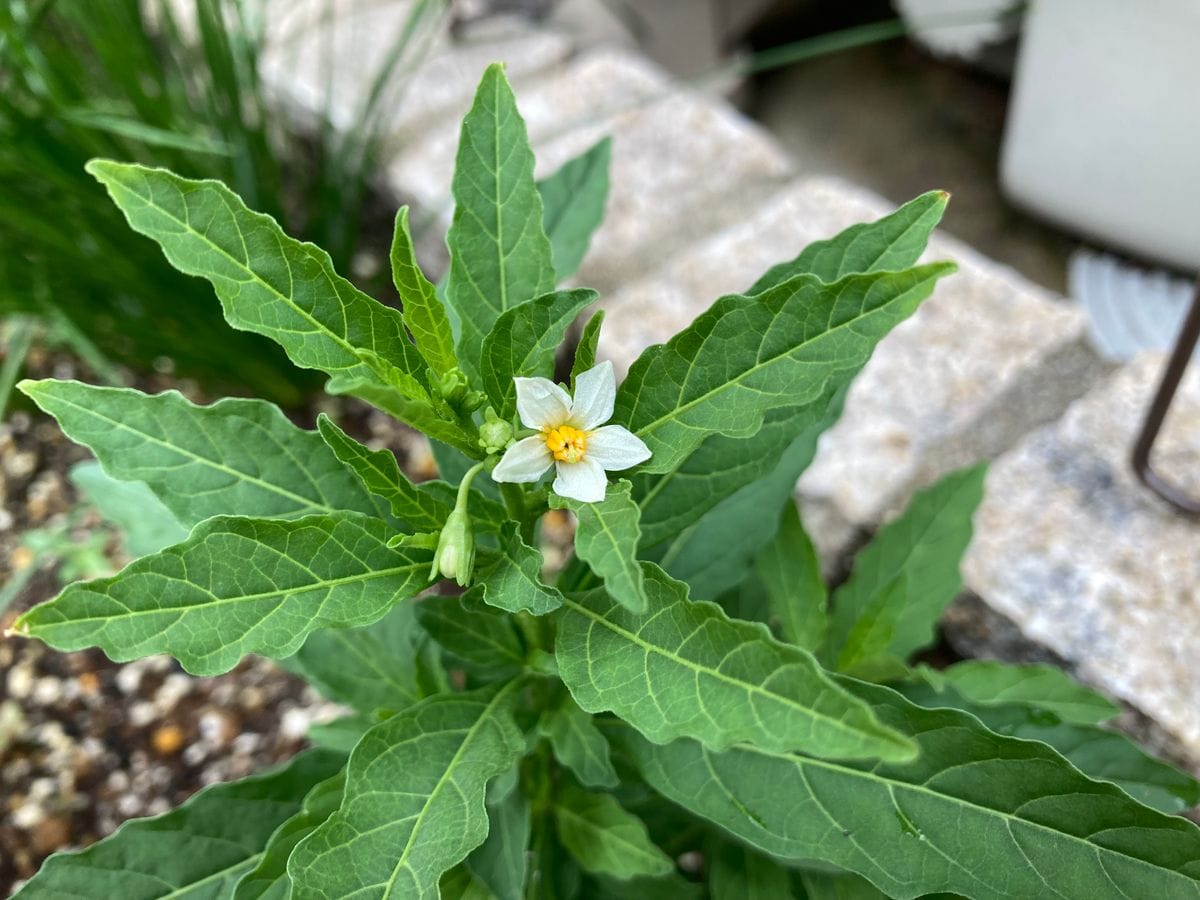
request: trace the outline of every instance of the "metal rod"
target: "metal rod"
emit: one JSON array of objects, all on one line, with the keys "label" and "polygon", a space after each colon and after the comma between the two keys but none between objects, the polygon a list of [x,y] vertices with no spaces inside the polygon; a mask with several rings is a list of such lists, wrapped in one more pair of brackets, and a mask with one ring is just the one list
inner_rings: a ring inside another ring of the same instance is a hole
[{"label": "metal rod", "polygon": [[1162,499],[1185,515],[1200,518],[1200,501],[1160,476],[1151,466],[1151,453],[1164,421],[1200,338],[1200,278],[1198,278],[1191,306],[1186,316],[1156,393],[1144,421],[1132,453],[1131,462],[1134,472],[1142,483]]}]

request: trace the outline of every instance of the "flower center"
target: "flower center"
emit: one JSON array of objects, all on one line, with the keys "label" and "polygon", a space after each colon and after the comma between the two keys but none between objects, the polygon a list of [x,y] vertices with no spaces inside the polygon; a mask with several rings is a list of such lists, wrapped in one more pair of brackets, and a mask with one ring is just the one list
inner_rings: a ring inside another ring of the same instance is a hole
[{"label": "flower center", "polygon": [[587,433],[568,425],[560,425],[544,432],[544,437],[546,445],[556,460],[568,463],[577,463],[584,457],[587,446]]}]

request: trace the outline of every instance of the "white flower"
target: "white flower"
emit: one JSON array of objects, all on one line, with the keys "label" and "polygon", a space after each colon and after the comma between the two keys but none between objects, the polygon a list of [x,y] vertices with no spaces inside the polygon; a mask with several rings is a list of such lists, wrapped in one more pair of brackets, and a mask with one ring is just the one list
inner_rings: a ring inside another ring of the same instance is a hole
[{"label": "white flower", "polygon": [[490,475],[496,482],[535,482],[554,464],[558,471],[552,488],[560,495],[584,502],[597,502],[604,499],[607,483],[605,471],[625,469],[650,459],[651,453],[642,441],[622,425],[600,426],[610,418],[614,409],[616,387],[612,363],[605,361],[579,375],[576,380],[574,399],[558,385],[544,378],[515,377],[518,413],[523,424],[540,432],[511,445]]}]

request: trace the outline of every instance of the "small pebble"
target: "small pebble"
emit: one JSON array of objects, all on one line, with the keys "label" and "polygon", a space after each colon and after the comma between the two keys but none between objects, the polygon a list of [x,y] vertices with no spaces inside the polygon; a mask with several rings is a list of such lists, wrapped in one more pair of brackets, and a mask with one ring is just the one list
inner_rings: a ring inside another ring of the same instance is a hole
[{"label": "small pebble", "polygon": [[126,718],[131,725],[136,728],[141,728],[145,727],[158,718],[158,713],[153,704],[147,701],[138,701],[131,705]]},{"label": "small pebble", "polygon": [[159,727],[154,732],[151,739],[155,751],[161,755],[168,756],[178,753],[184,744],[185,736],[182,728],[174,724],[168,724]]},{"label": "small pebble", "polygon": [[25,800],[11,813],[10,820],[15,827],[26,831],[34,828],[45,818],[46,812],[41,806],[33,802]]},{"label": "small pebble", "polygon": [[20,664],[9,671],[7,679],[7,689],[10,696],[15,699],[20,700],[28,698],[32,691],[35,681],[31,665]]},{"label": "small pebble", "polygon": [[122,693],[129,694],[136,693],[140,685],[143,674],[143,667],[135,663],[130,663],[120,667],[117,671],[115,680],[118,688]]}]

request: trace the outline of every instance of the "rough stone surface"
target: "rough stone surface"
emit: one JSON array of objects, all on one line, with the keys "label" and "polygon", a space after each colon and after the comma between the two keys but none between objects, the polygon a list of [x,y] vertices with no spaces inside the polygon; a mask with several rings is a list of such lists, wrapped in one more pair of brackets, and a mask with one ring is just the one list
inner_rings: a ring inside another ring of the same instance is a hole
[{"label": "rough stone surface", "polygon": [[[821,516],[828,523],[840,516],[848,530],[873,528],[906,501],[913,491],[954,468],[1004,451],[1028,430],[1052,420],[1104,372],[1103,365],[1086,344],[1084,317],[1073,307],[939,231],[924,259],[954,259],[960,271],[944,279],[920,311],[886,338],[852,388],[842,420],[823,437],[816,460],[799,484],[805,505],[829,507]],[[829,237],[854,223],[880,218],[895,205],[834,178],[800,179],[779,192],[753,216],[687,249],[654,273],[609,296],[602,350],[623,371],[647,345],[667,340],[722,294],[746,289],[768,266],[796,255],[808,242]]]},{"label": "rough stone surface", "polygon": [[[976,536],[964,564],[965,585],[990,609],[1015,625],[1029,642],[1063,658],[1085,680],[1136,708],[1165,730],[1196,765],[1200,761],[1200,668],[1196,664],[1200,627],[1200,524],[1177,514],[1137,482],[1127,462],[1131,446],[1162,370],[1162,357],[1141,357],[1073,405],[1059,422],[1035,432],[995,463],[988,477],[987,496],[976,518]],[[1200,371],[1191,369],[1156,449],[1156,469],[1195,495],[1200,495]],[[975,651],[1011,657],[1011,647],[997,646],[951,618],[946,625],[953,642],[965,638]]]}]

